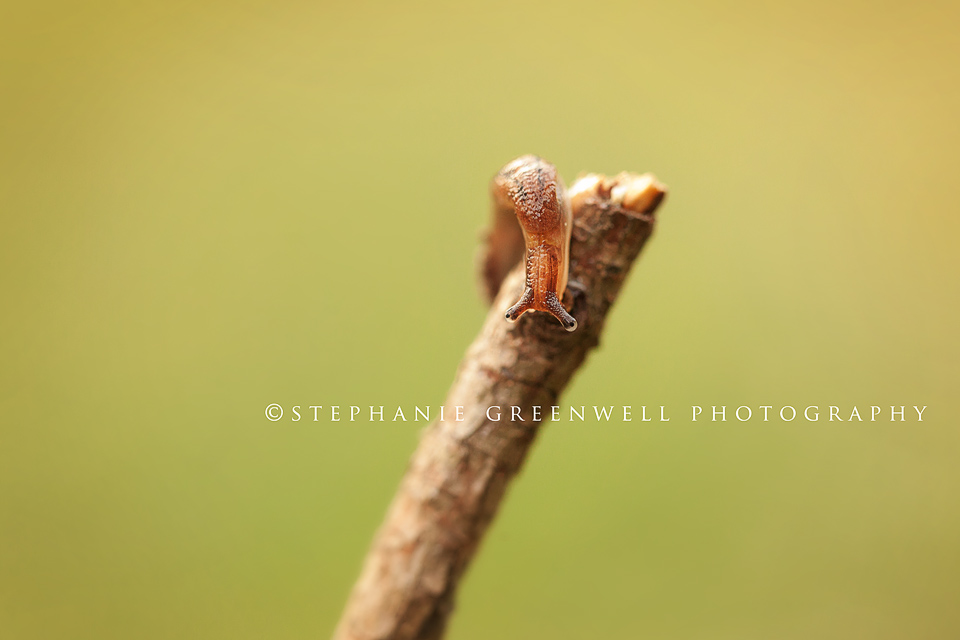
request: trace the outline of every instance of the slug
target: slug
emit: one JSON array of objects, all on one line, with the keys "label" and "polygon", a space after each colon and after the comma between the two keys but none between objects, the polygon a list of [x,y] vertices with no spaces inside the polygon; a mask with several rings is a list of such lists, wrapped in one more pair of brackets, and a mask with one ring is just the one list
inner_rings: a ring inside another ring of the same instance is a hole
[{"label": "slug", "polygon": [[577,330],[577,322],[561,303],[568,280],[570,241],[572,228],[572,212],[565,186],[553,165],[535,156],[527,155],[516,159],[504,166],[493,180],[494,226],[489,235],[490,252],[484,265],[484,276],[489,290],[488,295],[492,298],[506,274],[522,257],[525,267],[525,289],[517,302],[506,311],[505,318],[512,323],[528,311],[542,311],[550,314],[558,320],[567,332]]}]

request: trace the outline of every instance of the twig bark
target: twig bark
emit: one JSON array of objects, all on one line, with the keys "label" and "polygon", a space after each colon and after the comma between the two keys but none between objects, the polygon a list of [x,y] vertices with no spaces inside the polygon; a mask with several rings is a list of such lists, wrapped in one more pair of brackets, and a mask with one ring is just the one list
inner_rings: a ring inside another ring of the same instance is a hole
[{"label": "twig bark", "polygon": [[[335,634],[335,640],[431,640],[441,638],[453,607],[457,585],[539,430],[539,423],[531,421],[535,405],[541,407],[541,418],[550,416],[550,408],[599,339],[607,314],[631,266],[654,228],[654,213],[666,190],[650,175],[621,174],[613,179],[591,174],[579,179],[569,191],[574,215],[570,268],[571,290],[575,291],[572,310],[580,329],[570,334],[545,313],[528,314],[512,325],[502,315],[523,289],[522,264],[506,277],[480,333],[466,353],[445,403],[445,419],[427,427],[381,528],[374,541]],[[490,406],[503,408],[500,422],[490,421],[485,413]],[[524,421],[510,421],[511,407],[519,407]],[[456,421],[456,406],[464,407],[461,421]]]}]

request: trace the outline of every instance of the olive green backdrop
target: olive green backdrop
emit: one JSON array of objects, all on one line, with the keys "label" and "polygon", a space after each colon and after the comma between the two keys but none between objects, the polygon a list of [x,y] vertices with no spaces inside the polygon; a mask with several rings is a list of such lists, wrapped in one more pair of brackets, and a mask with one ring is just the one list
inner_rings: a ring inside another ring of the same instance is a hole
[{"label": "olive green backdrop", "polygon": [[[960,106],[956,3],[814,2],[801,3],[514,3],[26,2],[0,7],[0,636],[7,638],[303,638],[329,636],[423,423],[269,422],[265,405],[439,405],[485,313],[474,286],[473,259],[488,210],[487,180],[506,160],[532,151],[554,162],[569,182],[581,171],[652,170],[672,188],[656,231],[612,314],[603,343],[563,398],[565,405],[667,405],[671,423],[551,424],[544,431],[464,582],[450,638],[960,638],[960,438],[957,431]],[[746,405],[928,405],[923,423],[690,422],[688,405]]]}]

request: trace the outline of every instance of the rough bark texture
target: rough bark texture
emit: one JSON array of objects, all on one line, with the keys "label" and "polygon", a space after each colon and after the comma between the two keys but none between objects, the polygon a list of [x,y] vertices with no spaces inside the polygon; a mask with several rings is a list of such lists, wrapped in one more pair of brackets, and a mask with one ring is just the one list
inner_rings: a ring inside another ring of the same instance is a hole
[{"label": "rough bark texture", "polygon": [[[553,317],[543,313],[527,314],[514,325],[504,321],[504,310],[517,298],[523,287],[523,266],[519,264],[505,279],[480,333],[465,355],[445,403],[445,419],[427,427],[380,530],[373,543],[335,635],[336,640],[424,640],[441,638],[454,603],[457,585],[500,504],[510,480],[516,475],[540,427],[530,420],[534,406],[540,406],[545,417],[590,350],[597,345],[607,312],[616,298],[629,269],[654,228],[653,213],[666,192],[651,175],[622,174],[613,179],[592,175],[581,178],[569,191],[574,214],[570,269],[573,312],[580,327],[568,334]],[[486,408],[500,405],[503,416],[499,423],[486,419]],[[520,407],[524,421],[510,421],[510,406]],[[462,422],[455,421],[455,406],[464,406]]]}]

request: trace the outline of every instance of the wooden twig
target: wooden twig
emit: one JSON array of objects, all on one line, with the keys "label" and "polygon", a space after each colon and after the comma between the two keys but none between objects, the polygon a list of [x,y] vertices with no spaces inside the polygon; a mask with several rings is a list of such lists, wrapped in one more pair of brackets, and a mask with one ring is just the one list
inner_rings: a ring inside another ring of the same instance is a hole
[{"label": "wooden twig", "polygon": [[[504,310],[516,300],[524,285],[521,264],[506,277],[482,329],[462,361],[445,403],[445,418],[427,427],[381,528],[374,541],[335,634],[335,640],[424,640],[441,638],[453,607],[457,585],[540,428],[532,419],[535,405],[541,407],[541,419],[546,417],[590,349],[596,346],[607,314],[631,266],[654,227],[654,213],[666,191],[651,175],[621,174],[613,179],[593,174],[579,179],[569,191],[574,217],[570,267],[573,313],[580,327],[570,334],[546,313],[527,314],[514,325],[504,321]],[[487,408],[501,406],[501,421],[489,420]],[[523,420],[510,421],[511,407],[518,407]],[[463,406],[462,421],[457,421],[456,406]]]}]

